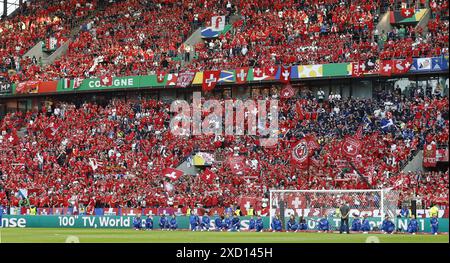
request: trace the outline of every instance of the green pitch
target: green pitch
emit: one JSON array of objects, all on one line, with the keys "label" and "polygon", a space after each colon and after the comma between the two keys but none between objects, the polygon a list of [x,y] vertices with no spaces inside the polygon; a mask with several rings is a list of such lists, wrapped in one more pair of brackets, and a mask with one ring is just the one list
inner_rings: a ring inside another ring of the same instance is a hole
[{"label": "green pitch", "polygon": [[64,243],[70,235],[77,238],[80,243],[122,243],[131,242],[142,243],[146,242],[151,243],[231,243],[365,243],[368,237],[377,237],[380,243],[449,243],[449,238],[448,234],[442,234],[435,236],[428,234],[409,235],[401,234],[388,235],[380,234],[349,234],[351,235],[332,233],[279,233],[265,232],[261,233],[249,232],[202,232],[176,231],[170,232],[157,230],[155,231],[138,231],[130,229],[67,229],[45,228],[8,228],[0,230],[1,243],[16,243],[20,242],[33,243]]}]

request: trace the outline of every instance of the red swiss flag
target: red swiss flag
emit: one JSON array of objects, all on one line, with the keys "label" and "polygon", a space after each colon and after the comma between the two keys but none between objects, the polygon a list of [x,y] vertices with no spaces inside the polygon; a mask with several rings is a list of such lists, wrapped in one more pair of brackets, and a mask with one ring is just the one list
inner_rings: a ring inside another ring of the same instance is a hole
[{"label": "red swiss flag", "polygon": [[108,75],[106,75],[102,77],[101,76],[100,81],[102,86],[112,86],[113,84],[113,80],[112,76]]},{"label": "red swiss flag", "polygon": [[171,179],[175,181],[176,180],[184,174],[184,172],[183,171],[172,168],[166,168],[162,170],[162,175]]},{"label": "red swiss flag", "polygon": [[387,76],[391,76],[392,74],[393,68],[393,64],[394,64],[392,60],[385,60],[381,61],[380,75]]},{"label": "red swiss flag", "polygon": [[348,137],[343,141],[342,146],[342,151],[346,157],[353,158],[357,156],[358,154],[362,145],[360,141],[356,139],[351,137]]},{"label": "red swiss flag", "polygon": [[255,68],[253,69],[254,77],[257,78],[262,78],[264,75],[264,70],[261,68]]},{"label": "red swiss flag", "polygon": [[208,184],[211,184],[216,180],[217,176],[216,174],[209,169],[206,169],[200,176],[201,180]]},{"label": "red swiss flag", "polygon": [[291,98],[295,95],[295,91],[292,86],[291,84],[287,84],[281,91],[280,96],[280,98],[285,99]]},{"label": "red swiss flag", "polygon": [[267,77],[268,75],[268,79],[274,79],[278,70],[278,67],[276,66],[268,66],[267,68],[266,66],[264,72]]},{"label": "red swiss flag", "polygon": [[402,17],[407,18],[412,17],[415,13],[415,12],[414,8],[402,8],[400,13]]},{"label": "red swiss flag", "polygon": [[241,68],[237,68],[236,71],[236,83],[239,84],[245,83],[247,80],[248,73],[249,69],[248,67],[245,67]]},{"label": "red swiss flag", "polygon": [[232,156],[228,158],[228,164],[231,170],[234,174],[239,174],[247,172],[249,170],[245,162],[245,157],[241,156]]},{"label": "red swiss flag", "polygon": [[156,78],[157,76],[157,81],[158,83],[162,83],[164,81],[166,73],[161,71],[162,72],[157,72]]},{"label": "red swiss flag", "polygon": [[203,75],[202,88],[203,91],[209,91],[213,90],[219,79],[220,75],[220,71],[214,70],[210,71],[204,71]]},{"label": "red swiss flag", "polygon": [[364,71],[363,68],[365,67],[360,67],[365,64],[363,62],[362,64],[359,62],[352,62],[352,76],[355,77],[359,77],[363,75]]},{"label": "red swiss flag", "polygon": [[8,143],[9,144],[15,145],[19,143],[19,139],[16,133],[14,132],[10,134],[9,134],[4,137],[4,142]]},{"label": "red swiss flag", "polygon": [[287,67],[283,67],[285,66],[281,67],[280,78],[280,82],[285,83],[289,83],[290,79],[291,66]]}]

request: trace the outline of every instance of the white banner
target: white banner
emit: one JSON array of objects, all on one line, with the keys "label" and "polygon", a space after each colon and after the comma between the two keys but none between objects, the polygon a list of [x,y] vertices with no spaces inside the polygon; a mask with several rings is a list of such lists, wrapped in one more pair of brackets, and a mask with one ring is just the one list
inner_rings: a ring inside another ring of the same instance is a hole
[{"label": "white banner", "polygon": [[224,30],[225,26],[225,16],[213,16],[211,20],[211,29],[214,31],[220,31]]}]

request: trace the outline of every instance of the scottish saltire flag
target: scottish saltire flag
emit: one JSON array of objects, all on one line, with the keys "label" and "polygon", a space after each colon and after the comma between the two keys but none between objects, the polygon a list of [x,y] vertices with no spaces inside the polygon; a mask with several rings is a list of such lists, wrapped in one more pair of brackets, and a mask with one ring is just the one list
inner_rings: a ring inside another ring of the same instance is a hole
[{"label": "scottish saltire flag", "polygon": [[219,81],[217,82],[222,83],[234,83],[236,80],[235,75],[235,71],[233,70],[222,70],[220,73]]},{"label": "scottish saltire flag", "polygon": [[28,196],[28,190],[26,189],[19,189],[19,192],[20,196],[24,197],[22,198],[27,198]]},{"label": "scottish saltire flag", "polygon": [[392,119],[389,119],[383,118],[380,123],[381,129],[384,131],[388,131],[389,127],[393,126],[394,124]]}]

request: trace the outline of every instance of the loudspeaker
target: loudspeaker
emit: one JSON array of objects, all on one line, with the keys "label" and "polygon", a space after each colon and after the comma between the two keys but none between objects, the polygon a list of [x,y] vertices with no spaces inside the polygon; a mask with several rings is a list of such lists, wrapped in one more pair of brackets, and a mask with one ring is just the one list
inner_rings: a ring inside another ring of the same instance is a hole
[{"label": "loudspeaker", "polygon": [[413,214],[416,218],[417,216],[417,201],[415,200],[411,200],[411,210],[412,216]]}]

